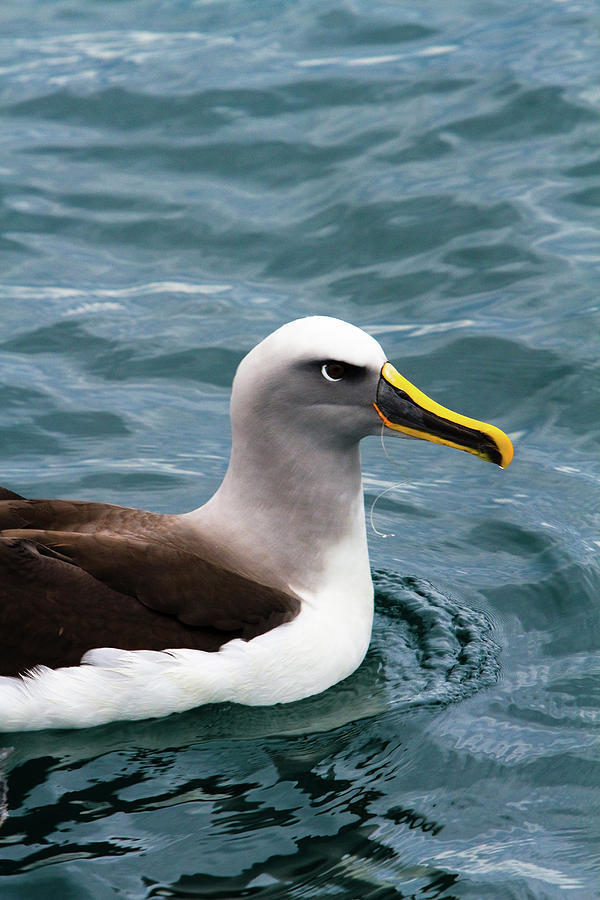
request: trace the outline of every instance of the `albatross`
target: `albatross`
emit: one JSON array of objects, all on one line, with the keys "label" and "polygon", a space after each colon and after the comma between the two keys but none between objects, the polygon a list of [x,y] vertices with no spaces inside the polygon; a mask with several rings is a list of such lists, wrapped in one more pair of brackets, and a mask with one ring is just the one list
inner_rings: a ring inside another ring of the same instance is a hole
[{"label": "albatross", "polygon": [[94,502],[24,498],[6,489],[0,495],[0,731],[94,726],[114,720],[156,717],[215,702],[267,705],[295,701],[323,691],[350,675],[361,663],[369,645],[373,615],[373,591],[368,556],[359,452],[360,439],[383,430],[463,450],[505,468],[514,453],[509,438],[498,428],[455,413],[434,402],[398,373],[376,340],[358,327],[333,318],[317,316],[291,321],[264,339],[242,360],[234,378],[231,399],[232,450],[225,478],[211,500],[191,512],[170,515]]}]

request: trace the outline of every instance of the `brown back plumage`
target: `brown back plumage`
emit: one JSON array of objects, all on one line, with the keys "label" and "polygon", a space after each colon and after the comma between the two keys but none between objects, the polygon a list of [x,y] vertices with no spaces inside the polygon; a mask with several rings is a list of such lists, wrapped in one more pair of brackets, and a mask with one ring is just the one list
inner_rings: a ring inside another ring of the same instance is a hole
[{"label": "brown back plumage", "polygon": [[58,500],[27,500],[0,488],[0,674],[14,675],[40,663],[52,667],[77,664],[88,649],[106,646],[128,649],[161,649],[181,647],[213,651],[235,637],[248,640],[294,618],[301,606],[298,596],[254,581],[245,574],[216,564],[220,550],[205,539],[203,543],[176,517],[105,504]]}]

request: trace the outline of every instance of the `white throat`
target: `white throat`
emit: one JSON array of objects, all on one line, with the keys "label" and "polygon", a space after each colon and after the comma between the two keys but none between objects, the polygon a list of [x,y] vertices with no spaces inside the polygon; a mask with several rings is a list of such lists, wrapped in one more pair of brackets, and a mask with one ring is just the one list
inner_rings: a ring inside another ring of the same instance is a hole
[{"label": "white throat", "polygon": [[321,595],[332,591],[344,593],[348,599],[357,592],[364,596],[366,584],[371,589],[358,444],[341,450],[325,446],[295,446],[293,454],[277,452],[267,436],[264,443],[255,439],[250,443],[236,437],[228,471],[220,488],[206,505],[188,515],[189,520],[217,538],[223,547],[235,547],[239,564],[257,580],[294,590],[301,594]]}]

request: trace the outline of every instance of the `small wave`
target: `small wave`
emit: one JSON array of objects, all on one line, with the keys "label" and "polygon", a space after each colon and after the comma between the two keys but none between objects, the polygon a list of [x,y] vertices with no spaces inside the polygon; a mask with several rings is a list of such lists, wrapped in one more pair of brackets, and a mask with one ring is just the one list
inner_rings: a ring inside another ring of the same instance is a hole
[{"label": "small wave", "polygon": [[379,655],[392,706],[405,705],[409,708],[433,705],[444,705],[462,699],[496,682],[499,672],[499,647],[493,639],[491,622],[482,612],[463,606],[424,580],[379,572],[374,575],[377,605],[377,615],[371,652]]}]

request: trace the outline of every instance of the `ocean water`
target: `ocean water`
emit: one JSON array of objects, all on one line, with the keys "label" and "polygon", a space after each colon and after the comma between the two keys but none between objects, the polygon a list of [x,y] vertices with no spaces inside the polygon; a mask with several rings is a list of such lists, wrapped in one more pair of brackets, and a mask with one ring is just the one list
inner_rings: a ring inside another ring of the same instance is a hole
[{"label": "ocean water", "polygon": [[482,900],[600,897],[600,659],[599,398],[600,8],[591,0],[532,0],[526,3],[227,0],[23,0],[0,5],[0,482],[25,495],[85,498],[180,512],[206,501],[223,476],[229,450],[228,394],[236,364],[249,348],[281,323],[305,314],[326,313],[352,321],[375,335],[399,370],[442,404],[501,426],[514,438],[516,459],[506,472],[454,451],[415,441],[365,441],[362,465],[378,606],[372,649],[358,673],[321,696],[280,708],[208,707],[165,719],[76,731],[6,735],[0,835],[0,895],[3,900],[149,898],[334,898]]}]

